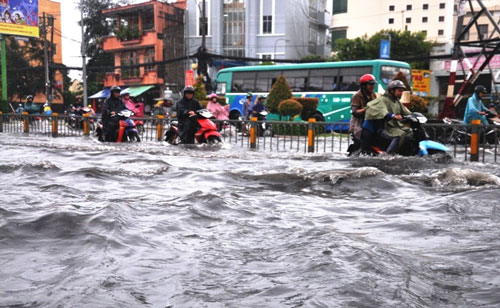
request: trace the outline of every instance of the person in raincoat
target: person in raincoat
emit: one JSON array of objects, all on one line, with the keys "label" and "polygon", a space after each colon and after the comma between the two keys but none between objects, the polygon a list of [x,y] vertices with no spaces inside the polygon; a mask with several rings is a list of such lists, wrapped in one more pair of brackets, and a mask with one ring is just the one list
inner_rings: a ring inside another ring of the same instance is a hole
[{"label": "person in raincoat", "polygon": [[486,93],[487,92],[485,86],[479,85],[474,88],[474,94],[468,99],[465,111],[463,120],[464,124],[470,124],[474,120],[481,120],[481,124],[488,125],[489,123],[486,116],[488,109],[486,108],[481,100]]},{"label": "person in raincoat", "polygon": [[352,137],[354,143],[354,147],[351,151],[360,147],[360,141],[361,137],[362,125],[364,121],[365,113],[365,108],[367,103],[377,98],[377,96],[374,91],[376,83],[376,80],[374,76],[370,74],[364,74],[360,79],[360,88],[358,92],[351,97],[351,115],[349,131]]},{"label": "person in raincoat", "polygon": [[32,95],[28,95],[27,98],[27,100],[24,107],[24,111],[28,112],[30,114],[39,114],[40,112],[40,107],[33,102],[34,98]]},{"label": "person in raincoat", "polygon": [[361,137],[362,149],[365,151],[374,144],[374,140],[378,138],[385,140],[388,145],[386,152],[390,153],[401,153],[406,143],[413,137],[411,129],[402,123],[403,116],[412,114],[399,100],[406,89],[404,83],[398,80],[394,80],[389,83],[384,94],[380,97],[369,102],[366,107],[365,114],[365,120]]}]

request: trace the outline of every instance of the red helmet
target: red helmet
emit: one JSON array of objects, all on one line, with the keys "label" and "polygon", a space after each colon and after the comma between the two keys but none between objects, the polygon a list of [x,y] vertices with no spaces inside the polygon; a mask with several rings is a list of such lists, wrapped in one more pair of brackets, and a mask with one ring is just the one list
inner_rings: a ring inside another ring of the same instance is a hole
[{"label": "red helmet", "polygon": [[360,79],[360,84],[376,84],[376,82],[375,77],[371,74],[364,74]]}]

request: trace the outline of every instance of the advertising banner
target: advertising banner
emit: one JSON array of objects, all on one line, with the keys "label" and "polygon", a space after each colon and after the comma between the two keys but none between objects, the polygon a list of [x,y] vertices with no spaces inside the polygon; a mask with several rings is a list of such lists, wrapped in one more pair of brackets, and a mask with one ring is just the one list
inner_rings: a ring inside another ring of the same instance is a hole
[{"label": "advertising banner", "polygon": [[38,0],[0,0],[0,34],[14,35],[18,36],[39,37],[38,16]]},{"label": "advertising banner", "polygon": [[390,57],[390,47],[391,43],[390,40],[389,40],[384,39],[380,40],[380,49],[379,58],[382,59],[389,59]]},{"label": "advertising banner", "polygon": [[413,69],[412,72],[412,77],[413,85],[412,89],[415,94],[421,96],[429,96],[430,94],[430,79],[431,71],[429,70],[419,70]]},{"label": "advertising banner", "polygon": [[194,71],[192,70],[186,70],[185,75],[185,86],[193,86],[194,84]]}]

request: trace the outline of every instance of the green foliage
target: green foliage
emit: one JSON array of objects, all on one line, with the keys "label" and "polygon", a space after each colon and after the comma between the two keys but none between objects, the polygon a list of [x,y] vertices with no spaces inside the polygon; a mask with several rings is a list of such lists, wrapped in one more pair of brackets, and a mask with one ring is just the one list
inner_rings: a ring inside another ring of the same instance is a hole
[{"label": "green foliage", "polygon": [[418,112],[423,113],[427,112],[428,106],[428,101],[421,97],[416,95],[411,95],[410,97],[409,110],[413,112]]},{"label": "green foliage", "polygon": [[204,82],[203,77],[203,75],[198,75],[196,78],[195,82],[193,87],[194,87],[195,92],[194,94],[194,98],[201,102],[207,100],[207,93]]},{"label": "green foliage", "polygon": [[[372,37],[364,36],[353,39],[337,39],[334,51],[336,54],[335,58],[340,61],[371,59],[377,59],[379,56],[380,40],[387,37],[386,34],[391,35],[391,59],[402,59],[429,55],[431,49],[436,43],[426,41],[426,35],[422,32],[417,32],[389,30],[382,30],[371,36]],[[419,61],[409,62],[413,69],[429,69],[429,60],[421,60]]]},{"label": "green foliage", "polygon": [[275,63],[271,61],[264,61],[259,65],[274,65]]},{"label": "green foliage", "polygon": [[140,31],[138,27],[136,26],[121,26],[115,33],[118,39],[122,41],[127,41],[137,39],[140,37]]},{"label": "green foliage", "polygon": [[281,101],[278,106],[278,111],[280,115],[284,116],[288,116],[292,117],[297,115],[301,113],[303,109],[303,107],[300,103],[293,99],[286,99],[288,100]]},{"label": "green foliage", "polygon": [[267,98],[266,108],[272,113],[278,113],[278,107],[280,102],[284,100],[292,98],[292,93],[289,85],[284,76],[280,75],[272,87]]},{"label": "green foliage", "polygon": [[301,57],[301,60],[311,62],[323,62],[324,60],[320,55],[312,54]]},{"label": "green foliage", "polygon": [[319,103],[319,99],[317,98],[307,97],[309,98],[303,97],[296,97],[292,99],[294,99],[302,105],[303,109],[301,113],[301,118],[305,121],[307,121],[310,117],[316,110]]},{"label": "green foliage", "polygon": [[396,73],[392,79],[392,81],[397,80],[402,81],[406,87],[407,92],[408,91],[412,91],[411,90],[410,84],[406,76],[403,72],[400,71]]},{"label": "green foliage", "polygon": [[[112,30],[112,25],[107,22],[106,18],[102,15],[102,11],[119,5],[127,4],[127,1],[101,0],[82,0],[79,7],[83,12],[84,16],[83,20],[84,30],[84,41],[86,45],[86,56],[90,59],[87,64],[89,68],[94,67],[110,67],[114,66],[114,57],[112,53],[105,53],[101,47],[105,38],[111,34]],[[87,77],[88,93],[90,94],[95,93],[101,90],[103,86],[102,82],[105,77],[105,72],[89,70],[87,72]]]}]

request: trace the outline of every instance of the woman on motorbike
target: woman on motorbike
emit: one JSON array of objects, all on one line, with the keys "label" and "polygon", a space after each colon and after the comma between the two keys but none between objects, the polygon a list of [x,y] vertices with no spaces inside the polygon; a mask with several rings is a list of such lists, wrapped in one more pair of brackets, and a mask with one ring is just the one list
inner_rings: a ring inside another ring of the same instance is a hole
[{"label": "woman on motorbike", "polygon": [[486,116],[488,111],[488,110],[484,105],[481,99],[487,92],[485,86],[479,85],[474,88],[474,94],[468,99],[467,104],[464,115],[464,121],[463,119],[464,124],[470,124],[474,120],[480,120],[482,124],[487,125],[489,124]]},{"label": "woman on motorbike", "polygon": [[221,106],[218,101],[217,96],[215,93],[211,93],[209,97],[209,101],[207,105],[207,110],[209,110],[213,115],[215,119],[220,120],[222,121],[217,123],[219,131],[222,127],[223,122],[221,122],[229,119],[229,105]]}]

